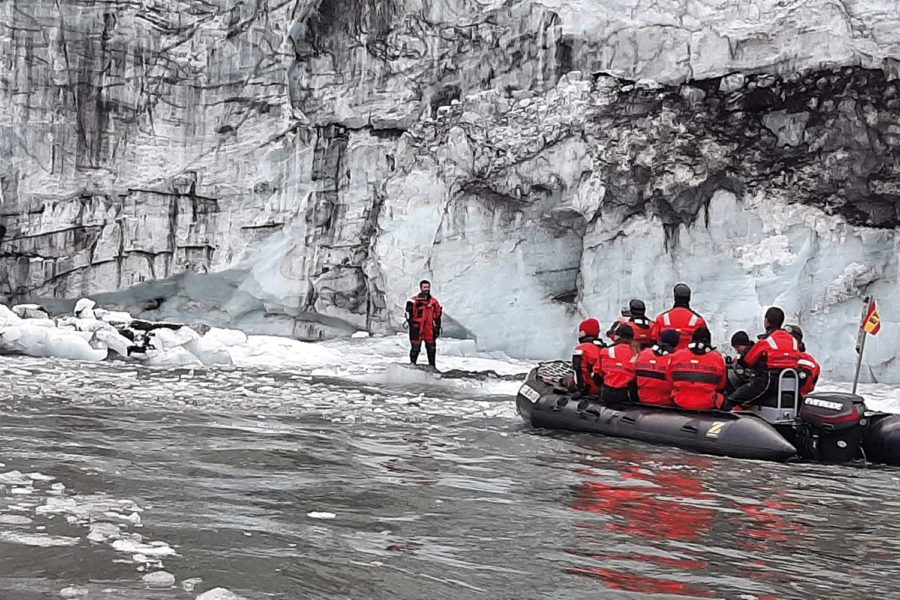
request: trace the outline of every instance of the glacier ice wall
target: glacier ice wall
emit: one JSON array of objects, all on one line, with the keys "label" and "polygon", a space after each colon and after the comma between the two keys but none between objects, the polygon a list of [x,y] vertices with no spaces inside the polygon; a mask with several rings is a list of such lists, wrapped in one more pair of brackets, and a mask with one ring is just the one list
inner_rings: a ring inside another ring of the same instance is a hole
[{"label": "glacier ice wall", "polygon": [[[399,328],[402,302],[422,276],[433,278],[456,331],[517,356],[565,355],[573,325],[586,312],[608,321],[631,295],[643,296],[653,310],[663,309],[676,278],[694,284],[697,308],[711,316],[718,337],[739,327],[756,328],[759,311],[779,301],[804,328],[833,376],[848,376],[853,358],[851,339],[861,294],[874,293],[887,304],[896,293],[900,123],[900,12],[895,1],[794,2],[624,1],[615,4],[550,0],[141,0],[11,0],[0,5],[0,292],[10,301],[35,300],[62,307],[87,294],[157,319],[199,314],[210,322],[311,340],[361,329],[384,331]],[[899,381],[897,315],[885,306],[886,332],[873,340],[868,365],[876,378]]]}]

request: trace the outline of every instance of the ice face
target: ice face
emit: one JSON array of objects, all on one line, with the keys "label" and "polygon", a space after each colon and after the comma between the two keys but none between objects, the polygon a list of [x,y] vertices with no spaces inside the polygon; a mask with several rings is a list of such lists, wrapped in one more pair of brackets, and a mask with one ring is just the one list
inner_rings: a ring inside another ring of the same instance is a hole
[{"label": "ice face", "polygon": [[[630,296],[642,296],[657,311],[668,303],[667,290],[681,277],[697,289],[696,305],[711,319],[717,338],[737,327],[753,328],[764,305],[777,301],[806,326],[831,375],[846,377],[853,361],[852,341],[860,298],[869,292],[888,300],[896,294],[897,175],[900,15],[891,1],[842,4],[676,1],[666,5],[630,0],[612,4],[542,0],[527,3],[483,2],[396,3],[394,10],[338,10],[336,2],[263,0],[237,29],[206,1],[156,3],[63,1],[3,12],[0,42],[12,65],[0,99],[0,291],[14,302],[38,299],[54,312],[69,311],[81,295],[147,319],[193,322],[308,340],[400,330],[402,305],[422,276],[435,279],[435,293],[447,306],[447,334],[477,339],[480,348],[522,357],[567,357],[578,320],[591,313],[608,323]],[[124,343],[105,334],[79,341],[78,328],[52,340],[30,326],[4,333],[4,344],[42,356],[51,345],[70,358],[97,359],[106,348],[121,355]],[[885,310],[885,333],[871,340],[867,371],[881,380],[900,380],[890,312]],[[178,346],[168,342],[149,361],[224,364],[223,349],[201,340]],[[130,316],[105,314],[85,301],[77,317],[111,322]],[[91,98],[62,94],[76,76]],[[824,210],[800,218],[788,208],[795,202]],[[198,14],[198,27],[181,28],[182,14]],[[156,64],[150,73],[132,65]],[[109,51],[122,60],[100,60]]]}]

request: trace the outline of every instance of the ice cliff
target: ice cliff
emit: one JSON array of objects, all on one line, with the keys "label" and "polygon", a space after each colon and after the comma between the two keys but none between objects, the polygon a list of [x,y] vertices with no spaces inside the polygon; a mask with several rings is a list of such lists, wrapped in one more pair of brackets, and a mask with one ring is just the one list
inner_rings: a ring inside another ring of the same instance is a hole
[{"label": "ice cliff", "polygon": [[87,295],[152,319],[198,315],[211,324],[313,339],[365,329],[380,332],[399,328],[402,304],[420,278],[431,277],[457,334],[477,337],[479,345],[519,356],[565,355],[575,321],[588,312],[608,321],[631,296],[643,297],[654,312],[666,308],[672,283],[684,279],[695,287],[695,307],[710,318],[719,340],[736,328],[758,329],[761,309],[777,301],[801,324],[832,377],[849,376],[861,296],[870,292],[882,300],[885,329],[870,347],[868,372],[881,381],[900,381],[897,296],[900,169],[900,1],[848,0],[831,2],[735,1],[373,0],[9,0],[0,5],[0,287],[8,302],[39,301],[52,310],[70,310],[75,299]]}]

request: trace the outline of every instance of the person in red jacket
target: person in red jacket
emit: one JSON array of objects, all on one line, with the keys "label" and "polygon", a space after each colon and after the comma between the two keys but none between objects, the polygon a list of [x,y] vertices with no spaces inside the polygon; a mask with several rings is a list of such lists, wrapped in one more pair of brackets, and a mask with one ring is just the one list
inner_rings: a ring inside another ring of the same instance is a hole
[{"label": "person in red jacket", "polygon": [[673,385],[673,402],[678,407],[691,410],[711,410],[721,407],[725,397],[720,393],[725,390],[727,383],[726,367],[724,357],[711,346],[711,336],[709,330],[703,327],[694,331],[692,339],[687,348],[676,352],[671,358],[666,377]]},{"label": "person in red jacket", "polygon": [[599,363],[604,344],[598,339],[600,334],[600,322],[594,318],[588,318],[579,325],[578,339],[579,343],[573,352],[572,366],[575,373],[575,380],[576,392],[572,398],[576,398],[585,395],[600,395],[601,387],[593,380],[593,370]]},{"label": "person in red jacket", "polygon": [[615,330],[619,324],[625,324],[630,326],[634,333],[634,340],[642,349],[652,347],[657,341],[652,332],[653,324],[646,316],[646,307],[644,302],[639,299],[632,299],[629,303],[629,309],[622,311],[622,316],[615,322],[607,333],[607,336],[611,338],[615,335]]},{"label": "person in red jacket", "polygon": [[661,337],[661,342],[649,348],[643,350],[639,355],[635,364],[636,372],[636,381],[639,401],[644,404],[662,406],[672,406],[672,382],[668,380],[666,375],[673,352],[679,341],[678,333],[673,330],[665,330]]},{"label": "person in red jacket", "polygon": [[635,370],[635,360],[640,349],[634,341],[634,333],[629,325],[621,324],[616,329],[614,345],[602,350],[599,363],[595,366],[593,375],[595,382],[601,385],[601,401],[611,403],[627,403],[636,401]]},{"label": "person in red jacket", "polygon": [[724,408],[728,409],[738,406],[750,406],[758,404],[768,397],[774,396],[777,391],[779,375],[785,369],[798,367],[800,352],[796,339],[788,332],[781,328],[784,323],[784,313],[779,307],[770,307],[765,314],[764,321],[766,332],[743,357],[738,360],[738,365],[749,367],[752,371],[750,380],[732,393],[728,398]]},{"label": "person in red jacket", "polygon": [[424,342],[429,365],[435,368],[436,358],[436,341],[441,332],[442,307],[436,298],[431,295],[431,285],[429,281],[423,279],[420,283],[420,293],[410,299],[406,304],[406,316],[409,329],[411,348],[409,356],[411,363],[415,365],[421,350],[422,341]]},{"label": "person in red jacket", "polygon": [[802,382],[800,390],[801,397],[805,397],[814,391],[816,385],[821,373],[821,366],[813,356],[806,351],[802,329],[796,325],[786,325],[785,328],[796,339],[800,353],[798,360],[797,369],[800,375]]},{"label": "person in red jacket", "polygon": [[690,308],[691,290],[689,286],[683,283],[679,283],[673,288],[674,302],[673,308],[660,314],[654,322],[651,332],[652,338],[660,342],[662,332],[669,329],[675,330],[679,335],[680,339],[677,350],[685,349],[691,341],[693,333],[698,329],[707,327],[705,319]]}]

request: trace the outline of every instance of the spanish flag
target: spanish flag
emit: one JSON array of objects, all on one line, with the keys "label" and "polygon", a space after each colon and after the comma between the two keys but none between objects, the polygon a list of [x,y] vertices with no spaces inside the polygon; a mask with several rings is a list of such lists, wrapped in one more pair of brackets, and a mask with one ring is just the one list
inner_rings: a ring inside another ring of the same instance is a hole
[{"label": "spanish flag", "polygon": [[869,305],[863,324],[863,330],[870,335],[877,335],[881,327],[881,321],[876,302],[872,300]]}]

